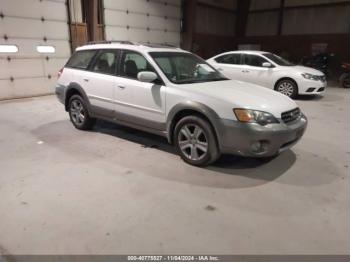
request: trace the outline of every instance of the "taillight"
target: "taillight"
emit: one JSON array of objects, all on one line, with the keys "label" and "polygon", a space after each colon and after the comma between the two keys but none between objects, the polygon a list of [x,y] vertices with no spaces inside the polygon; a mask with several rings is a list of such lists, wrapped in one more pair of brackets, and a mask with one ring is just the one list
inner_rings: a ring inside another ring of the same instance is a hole
[{"label": "taillight", "polygon": [[58,78],[62,75],[64,68],[63,68],[59,70],[58,73]]}]

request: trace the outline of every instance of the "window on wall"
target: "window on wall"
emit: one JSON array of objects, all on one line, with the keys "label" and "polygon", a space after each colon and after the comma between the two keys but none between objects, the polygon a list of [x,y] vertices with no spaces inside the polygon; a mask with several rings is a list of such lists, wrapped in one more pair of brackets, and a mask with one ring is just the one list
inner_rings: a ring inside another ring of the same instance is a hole
[{"label": "window on wall", "polygon": [[17,53],[18,51],[18,47],[16,45],[4,44],[6,45],[0,44],[0,53]]},{"label": "window on wall", "polygon": [[55,53],[55,47],[53,46],[44,45],[40,45],[36,47],[36,51],[39,53]]},{"label": "window on wall", "polygon": [[98,57],[93,67],[93,71],[95,72],[107,74],[115,74],[116,72],[117,59],[117,55],[115,51],[103,51]]}]

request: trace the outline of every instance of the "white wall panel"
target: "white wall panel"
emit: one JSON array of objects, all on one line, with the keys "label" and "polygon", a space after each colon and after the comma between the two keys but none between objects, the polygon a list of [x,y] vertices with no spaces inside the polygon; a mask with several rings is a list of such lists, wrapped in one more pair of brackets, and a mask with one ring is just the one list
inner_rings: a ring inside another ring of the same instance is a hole
[{"label": "white wall panel", "polygon": [[139,42],[162,43],[167,43],[176,45],[180,45],[180,30],[181,10],[180,1],[174,0],[159,1],[155,0],[146,1],[142,0],[120,0],[116,1],[112,0],[105,0],[104,3],[105,11],[104,16],[106,27],[105,26],[106,38],[108,40],[126,40]]},{"label": "white wall panel", "polygon": [[[10,54],[0,53],[0,99],[6,99],[52,93],[58,70],[64,65],[70,55],[69,32],[67,21],[67,7],[64,0],[0,0],[0,13],[4,16],[0,21],[0,44],[13,44],[18,46],[19,52]],[[56,51],[52,54],[41,54],[36,51],[37,45],[47,45],[54,46]],[[6,34],[7,39],[3,38]]]}]

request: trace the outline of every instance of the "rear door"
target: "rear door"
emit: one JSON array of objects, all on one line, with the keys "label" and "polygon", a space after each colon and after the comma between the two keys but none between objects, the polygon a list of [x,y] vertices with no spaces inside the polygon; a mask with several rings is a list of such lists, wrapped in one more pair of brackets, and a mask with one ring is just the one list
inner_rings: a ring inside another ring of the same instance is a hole
[{"label": "rear door", "polygon": [[98,52],[87,70],[84,71],[81,75],[81,83],[89,99],[91,105],[94,112],[102,116],[109,117],[113,117],[114,113],[114,106],[113,102],[116,77],[116,73],[118,58],[118,51],[114,49],[103,49]]},{"label": "rear door", "polygon": [[211,63],[215,68],[228,78],[236,80],[242,80],[242,63],[241,59],[242,55],[239,53],[234,53],[232,54],[226,54],[218,57],[212,60]]}]

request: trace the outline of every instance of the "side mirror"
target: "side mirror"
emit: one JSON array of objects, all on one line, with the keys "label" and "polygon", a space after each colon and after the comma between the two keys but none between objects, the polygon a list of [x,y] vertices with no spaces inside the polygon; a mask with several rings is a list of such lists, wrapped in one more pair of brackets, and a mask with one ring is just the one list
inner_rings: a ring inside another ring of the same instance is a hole
[{"label": "side mirror", "polygon": [[157,74],[153,73],[155,72],[147,71],[142,71],[144,72],[139,72],[137,76],[137,79],[142,82],[145,82],[150,83],[154,81],[158,78]]},{"label": "side mirror", "polygon": [[272,64],[268,62],[264,62],[262,65],[263,67],[268,68],[272,68]]}]

